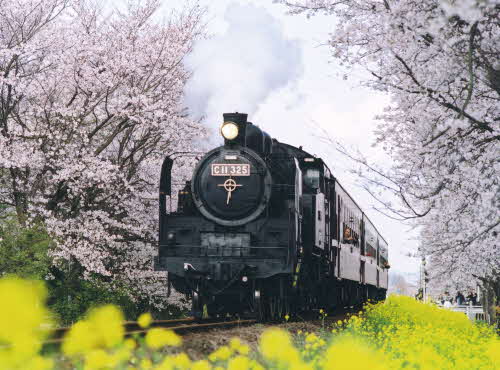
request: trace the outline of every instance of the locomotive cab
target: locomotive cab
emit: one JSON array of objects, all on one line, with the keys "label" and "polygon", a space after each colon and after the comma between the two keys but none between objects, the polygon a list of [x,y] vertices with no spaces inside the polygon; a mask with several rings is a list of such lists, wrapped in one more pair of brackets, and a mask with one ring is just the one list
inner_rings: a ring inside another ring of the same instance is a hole
[{"label": "locomotive cab", "polygon": [[303,206],[304,210],[303,229],[303,234],[304,248],[307,253],[313,253],[319,256],[325,248],[327,225],[329,222],[329,216],[328,197],[326,196],[327,180],[328,170],[321,159],[313,157],[304,157],[301,163],[301,167],[303,174]]}]

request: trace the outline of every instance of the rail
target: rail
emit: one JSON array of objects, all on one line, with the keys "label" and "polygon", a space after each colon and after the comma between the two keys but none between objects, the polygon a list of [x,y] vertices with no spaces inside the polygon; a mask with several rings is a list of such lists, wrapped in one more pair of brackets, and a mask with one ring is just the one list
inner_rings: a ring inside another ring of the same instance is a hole
[{"label": "rail", "polygon": [[[221,328],[235,327],[255,324],[258,320],[243,320],[239,319],[230,321],[212,320],[197,321],[192,318],[185,318],[187,319],[164,320],[156,320],[151,323],[150,328],[159,327],[171,330],[179,334],[194,331],[200,331]],[[51,338],[44,341],[42,345],[60,345],[64,340],[65,335],[71,328],[69,327],[55,328],[52,332]],[[126,337],[134,335],[142,335],[147,333],[148,329],[141,328],[137,322],[133,321],[128,321],[124,323]]]}]

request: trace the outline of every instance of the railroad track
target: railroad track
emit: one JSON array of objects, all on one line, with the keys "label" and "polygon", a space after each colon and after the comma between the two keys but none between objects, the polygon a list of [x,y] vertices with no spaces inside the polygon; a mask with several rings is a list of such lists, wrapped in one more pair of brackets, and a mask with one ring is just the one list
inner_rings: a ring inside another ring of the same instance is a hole
[{"label": "railroad track", "polygon": [[[159,320],[153,321],[148,329],[141,328],[137,322],[133,321],[128,321],[124,323],[125,331],[125,336],[140,335],[146,334],[149,328],[158,327],[169,329],[179,334],[190,332],[201,331],[220,328],[226,328],[250,325],[257,323],[257,320],[240,320],[224,321],[208,320],[198,321],[192,318],[185,318],[187,319],[164,320]],[[44,341],[44,345],[59,345],[63,342],[65,334],[70,330],[70,327],[63,327],[53,330],[52,333],[51,338]]]},{"label": "railroad track", "polygon": [[[190,318],[183,319],[163,320],[153,321],[147,329],[141,328],[137,321],[128,321],[124,322],[125,336],[142,335],[146,334],[149,328],[160,327],[171,330],[179,334],[216,329],[228,328],[251,325],[257,323],[259,320],[249,319],[242,319],[227,321],[222,321],[219,319],[208,319],[200,321]],[[65,334],[72,328],[68,327],[61,327],[52,330],[50,338],[43,342],[44,347],[52,345],[58,346],[63,342]],[[345,319],[359,310],[361,308],[355,307],[349,309],[345,309],[331,313],[324,321],[330,323]],[[314,314],[310,313],[306,315],[297,317],[294,321],[319,321],[316,311]],[[277,322],[268,323],[276,326]]]}]

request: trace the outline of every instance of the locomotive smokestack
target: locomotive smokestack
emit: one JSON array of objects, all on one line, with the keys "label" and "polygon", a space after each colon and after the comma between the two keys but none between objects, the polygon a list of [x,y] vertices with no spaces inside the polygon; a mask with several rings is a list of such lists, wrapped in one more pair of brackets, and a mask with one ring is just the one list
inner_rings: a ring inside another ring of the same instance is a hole
[{"label": "locomotive smokestack", "polygon": [[224,122],[229,121],[230,121],[234,122],[238,124],[242,123],[243,124],[247,122],[247,120],[248,114],[235,112],[236,113],[224,113],[223,116]]}]

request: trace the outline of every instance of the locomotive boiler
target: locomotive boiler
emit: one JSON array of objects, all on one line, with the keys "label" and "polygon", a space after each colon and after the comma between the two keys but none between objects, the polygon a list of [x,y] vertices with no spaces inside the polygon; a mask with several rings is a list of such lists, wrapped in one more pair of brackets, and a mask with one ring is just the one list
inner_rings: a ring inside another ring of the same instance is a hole
[{"label": "locomotive boiler", "polygon": [[336,179],[322,160],[299,148],[277,141],[247,120],[247,114],[226,113],[221,128],[224,144],[205,154],[197,164],[192,177],[178,193],[176,211],[167,212],[167,203],[172,196],[172,158],[166,157],[162,167],[160,183],[159,249],[155,262],[155,269],[168,271],[168,284],[192,299],[192,313],[196,318],[232,315],[255,315],[261,320],[276,320],[305,310],[341,307],[363,303],[369,298],[376,300],[385,298],[388,281],[388,245],[375,227]]}]

